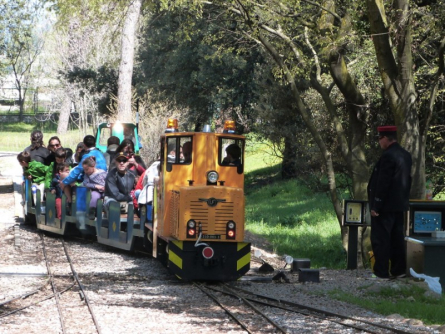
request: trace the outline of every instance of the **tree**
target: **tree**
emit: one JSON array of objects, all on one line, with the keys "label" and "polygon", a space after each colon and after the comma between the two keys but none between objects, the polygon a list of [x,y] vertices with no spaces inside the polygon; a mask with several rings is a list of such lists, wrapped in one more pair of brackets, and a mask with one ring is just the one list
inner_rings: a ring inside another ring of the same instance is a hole
[{"label": "tree", "polygon": [[[416,61],[413,55],[413,36],[412,32],[413,26],[420,30],[420,25],[415,21],[422,21],[422,16],[440,23],[440,15],[444,10],[442,2],[439,7],[436,16],[421,2],[419,7],[407,0],[394,1],[393,6],[387,6],[380,0],[368,0],[369,20],[379,67],[386,97],[389,101],[396,125],[398,126],[400,143],[413,155],[413,181],[411,189],[411,197],[417,199],[425,197],[425,150],[428,130],[433,113],[440,81],[444,74],[444,39],[437,35],[435,45],[439,44],[436,58],[427,56],[438,67],[434,75],[430,77],[431,89],[423,90],[424,94],[429,94],[429,99],[420,96],[419,86],[416,89],[416,75],[414,71],[416,67]],[[433,33],[437,29],[430,23],[429,28]],[[421,107],[422,101],[428,107]],[[419,30],[418,35],[426,35]],[[431,43],[431,37],[427,38]]]},{"label": "tree", "polygon": [[[187,17],[192,13],[182,12],[159,12],[146,22],[141,38],[141,45],[138,57],[135,79],[135,84],[141,96],[146,90],[152,90],[157,93],[156,97],[174,102],[178,108],[189,110],[188,120],[189,128],[200,129],[204,123],[215,122],[216,127],[220,125],[220,119],[226,117],[233,119],[245,119],[252,112],[255,86],[253,79],[255,68],[263,61],[261,53],[254,51],[238,55],[235,42],[222,52],[215,46],[205,43],[205,39],[218,31],[220,27],[204,19],[193,17],[194,21],[193,33],[189,32],[186,25]],[[249,124],[243,124],[247,130]],[[246,130],[240,126],[241,131]]]},{"label": "tree", "polygon": [[128,5],[121,36],[121,56],[119,69],[118,86],[118,119],[123,122],[130,122],[134,121],[131,107],[132,105],[132,81],[134,57],[136,42],[136,35],[139,17],[143,0],[132,0]]},{"label": "tree", "polygon": [[110,100],[110,94],[117,94],[116,86],[117,82],[117,71],[119,60],[119,52],[115,42],[116,37],[113,32],[118,31],[120,17],[105,15],[109,12],[114,12],[117,5],[110,2],[108,5],[98,2],[84,2],[78,7],[71,1],[60,1],[56,2],[56,7],[52,8],[57,15],[57,21],[51,44],[48,48],[47,57],[53,56],[50,62],[63,87],[63,101],[60,105],[60,115],[58,127],[58,132],[62,133],[67,130],[71,112],[73,108],[80,117],[73,122],[85,132],[89,129],[90,125],[94,126],[110,115],[106,105]]},{"label": "tree", "polygon": [[23,120],[24,107],[27,91],[31,82],[31,69],[43,47],[43,41],[36,35],[34,30],[37,25],[37,20],[40,10],[38,3],[31,4],[23,0],[9,0],[0,2],[0,10],[3,15],[0,24],[1,38],[0,51],[5,57],[5,63],[10,69],[14,77],[15,86],[18,93],[18,99],[20,111],[20,120]]}]

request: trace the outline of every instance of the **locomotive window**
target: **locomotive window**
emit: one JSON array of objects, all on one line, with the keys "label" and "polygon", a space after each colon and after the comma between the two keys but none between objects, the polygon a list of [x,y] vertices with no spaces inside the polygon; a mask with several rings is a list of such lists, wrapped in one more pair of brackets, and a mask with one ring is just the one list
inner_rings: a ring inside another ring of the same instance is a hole
[{"label": "locomotive window", "polygon": [[191,136],[184,136],[180,137],[167,137],[167,152],[166,150],[167,157],[167,171],[172,171],[172,164],[190,164],[192,161],[193,144]]},{"label": "locomotive window", "polygon": [[219,155],[218,153],[219,163],[221,166],[238,167],[238,173],[242,173],[243,170],[244,156],[243,152],[244,148],[244,141],[239,139],[227,138],[222,137],[219,141]]},{"label": "locomotive window", "polygon": [[180,162],[182,164],[190,164],[192,161],[193,146],[192,137],[188,136],[186,137],[180,137],[180,145],[181,149]]}]

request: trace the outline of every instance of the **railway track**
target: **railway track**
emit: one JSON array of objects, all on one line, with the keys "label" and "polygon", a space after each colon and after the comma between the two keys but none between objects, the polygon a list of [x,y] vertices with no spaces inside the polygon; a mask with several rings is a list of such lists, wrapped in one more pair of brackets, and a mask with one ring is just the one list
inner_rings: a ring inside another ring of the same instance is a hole
[{"label": "railway track", "polygon": [[[396,327],[331,312],[317,308],[284,300],[279,300],[273,297],[253,293],[247,290],[224,284],[213,286],[194,283],[197,287],[212,299],[235,321],[245,330],[249,333],[296,333],[305,332],[366,333],[386,333],[409,334],[419,333],[419,331],[408,331]],[[232,298],[231,302],[223,296],[228,296]]]},{"label": "railway track", "polygon": [[[48,238],[42,233],[40,233],[42,245],[52,289],[54,294],[59,316],[62,333],[72,332],[72,329],[76,329],[76,325],[79,321],[83,321],[83,327],[86,323],[90,323],[88,332],[102,334],[91,304],[74,267],[70,256],[68,247],[62,238]],[[54,274],[56,270],[67,270],[61,267],[68,265],[76,288],[66,293],[63,297],[59,294],[59,290],[64,289],[67,279],[64,277],[56,277]],[[73,309],[77,309],[76,312],[72,312]],[[79,315],[83,315],[80,320]]]},{"label": "railway track", "polygon": [[[53,324],[59,326],[59,333],[76,333],[78,324],[82,323],[82,328],[88,333],[96,333],[101,334],[101,330],[86,293],[74,267],[69,253],[69,249],[63,238],[48,238],[43,233],[39,233],[41,241],[41,247],[47,270],[47,278],[44,284],[40,288],[20,296],[18,296],[0,304],[0,319],[16,313],[27,311],[32,307],[38,306],[45,307],[51,307],[55,309],[53,313],[55,316],[52,320]],[[46,304],[49,300],[53,301],[50,305]]]}]

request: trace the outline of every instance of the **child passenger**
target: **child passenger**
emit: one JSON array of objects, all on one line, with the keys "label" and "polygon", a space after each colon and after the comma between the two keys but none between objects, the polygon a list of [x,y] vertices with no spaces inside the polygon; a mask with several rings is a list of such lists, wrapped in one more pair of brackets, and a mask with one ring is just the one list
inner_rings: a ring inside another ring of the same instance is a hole
[{"label": "child passenger", "polygon": [[[60,147],[55,150],[54,154],[55,158],[55,161],[51,164],[53,172],[52,179],[54,182],[54,179],[60,170],[57,170],[60,164],[64,164],[66,163],[68,167],[68,172],[66,175],[66,169],[65,167],[63,177],[59,177],[59,181],[63,181],[70,171],[70,165],[67,161],[67,154],[66,149]],[[70,208],[72,201],[71,186],[67,186],[62,189],[62,188],[59,183],[59,188],[62,190],[65,195],[67,199],[67,207]]]},{"label": "child passenger", "polygon": [[82,162],[82,166],[85,174],[83,184],[87,188],[91,189],[91,198],[89,206],[88,217],[91,220],[95,219],[96,213],[97,201],[102,198],[105,190],[105,182],[107,175],[107,171],[100,169],[96,168],[96,160],[94,156],[89,156]]},{"label": "child passenger", "polygon": [[[44,214],[44,193],[45,189],[50,187],[52,172],[51,167],[47,166],[40,162],[31,159],[31,155],[28,151],[24,151],[19,153],[17,157],[18,160],[23,169],[24,176],[31,181],[33,187],[37,187],[40,191],[41,200],[42,204],[42,211]],[[36,193],[33,192],[33,196],[34,204],[36,203]]]},{"label": "child passenger", "polygon": [[[61,181],[68,175],[70,171],[70,167],[69,163],[65,162],[63,162],[56,165],[56,173],[55,173],[51,183],[50,189],[51,193],[55,194],[56,196],[55,207],[56,205],[56,217],[60,219],[61,217],[62,198],[63,192],[60,186],[60,181]],[[70,199],[69,204],[71,201]]]}]

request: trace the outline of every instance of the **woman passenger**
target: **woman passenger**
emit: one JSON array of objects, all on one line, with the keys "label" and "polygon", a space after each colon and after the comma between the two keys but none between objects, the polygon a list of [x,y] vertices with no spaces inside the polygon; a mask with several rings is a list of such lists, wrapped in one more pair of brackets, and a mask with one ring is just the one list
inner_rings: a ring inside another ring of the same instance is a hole
[{"label": "woman passenger", "polygon": [[140,156],[141,155],[135,155],[134,150],[134,144],[132,140],[128,139],[124,139],[121,143],[116,150],[116,154],[117,156],[121,152],[129,158],[128,163],[128,167],[126,168],[139,176],[143,174],[146,169],[145,163],[143,161]]}]

